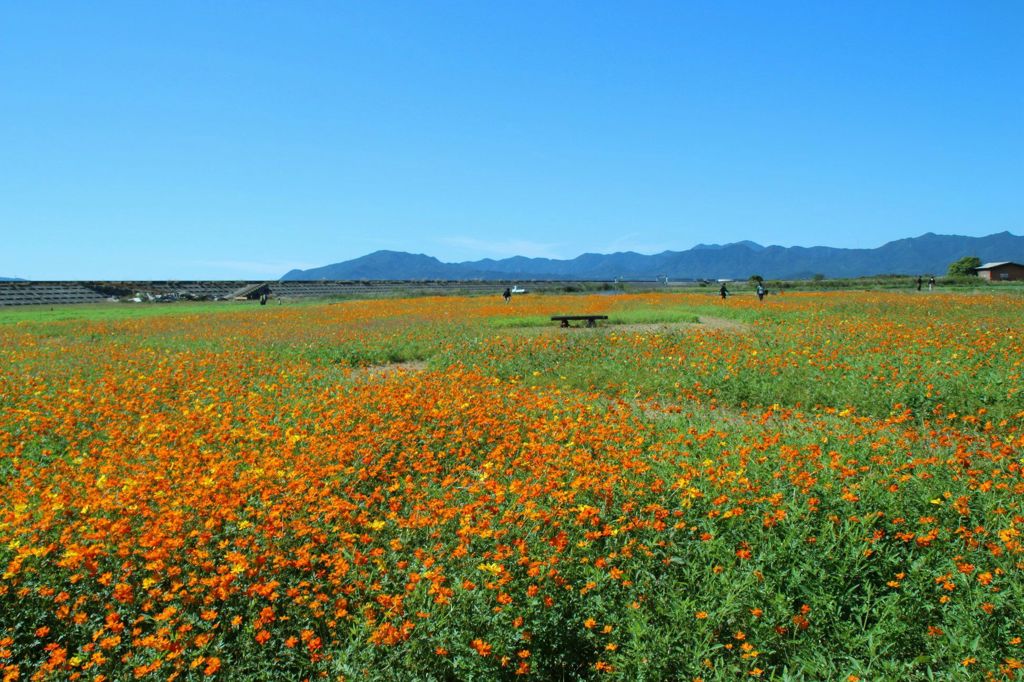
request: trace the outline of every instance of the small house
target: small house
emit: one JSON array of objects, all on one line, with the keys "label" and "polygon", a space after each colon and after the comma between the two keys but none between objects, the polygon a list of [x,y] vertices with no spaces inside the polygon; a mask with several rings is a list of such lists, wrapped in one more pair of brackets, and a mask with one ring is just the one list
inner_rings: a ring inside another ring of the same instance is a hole
[{"label": "small house", "polygon": [[992,281],[1017,281],[1024,280],[1024,265],[1013,262],[990,262],[982,265],[975,269],[977,274],[980,278]]}]

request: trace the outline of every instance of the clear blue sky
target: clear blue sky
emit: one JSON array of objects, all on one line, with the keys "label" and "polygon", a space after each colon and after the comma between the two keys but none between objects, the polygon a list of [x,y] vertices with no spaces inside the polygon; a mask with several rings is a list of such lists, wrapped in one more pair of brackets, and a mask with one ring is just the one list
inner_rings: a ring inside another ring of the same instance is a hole
[{"label": "clear blue sky", "polygon": [[571,258],[585,252],[684,250],[697,244],[751,239],[763,244],[868,247],[924,233],[980,235],[1024,229],[1024,2],[1002,2],[610,2],[585,1],[345,2],[325,1],[21,2],[0,2],[0,275],[42,279],[261,279],[388,249],[430,254],[448,262],[517,255]]}]

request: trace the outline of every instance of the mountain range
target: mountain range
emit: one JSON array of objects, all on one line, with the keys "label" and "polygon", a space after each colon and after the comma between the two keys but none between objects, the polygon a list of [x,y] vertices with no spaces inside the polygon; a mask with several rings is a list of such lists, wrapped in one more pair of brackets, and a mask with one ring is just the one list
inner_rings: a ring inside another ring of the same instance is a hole
[{"label": "mountain range", "polygon": [[394,251],[379,251],[351,260],[305,270],[291,270],[281,280],[594,280],[667,278],[677,280],[720,279],[745,279],[756,274],[769,279],[806,279],[818,274],[831,278],[847,278],[888,274],[945,274],[949,264],[965,256],[976,256],[984,262],[1009,261],[1024,263],[1024,238],[1005,231],[983,237],[973,237],[927,233],[918,237],[895,240],[873,249],[851,249],[820,246],[810,247],[763,246],[751,241],[723,244],[700,244],[686,251],[667,251],[651,255],[628,252],[605,254],[587,253],[565,260],[516,256],[499,260],[487,259],[446,264],[431,256]]}]

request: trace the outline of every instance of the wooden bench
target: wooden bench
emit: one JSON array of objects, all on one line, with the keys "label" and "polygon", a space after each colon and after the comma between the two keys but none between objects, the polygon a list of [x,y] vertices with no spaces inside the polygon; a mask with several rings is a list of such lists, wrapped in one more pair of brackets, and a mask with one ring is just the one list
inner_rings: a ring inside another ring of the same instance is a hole
[{"label": "wooden bench", "polygon": [[596,327],[596,320],[608,320],[608,315],[559,315],[549,318],[553,321],[559,321],[561,322],[560,326],[564,328],[570,326],[568,321],[586,321],[585,327]]}]

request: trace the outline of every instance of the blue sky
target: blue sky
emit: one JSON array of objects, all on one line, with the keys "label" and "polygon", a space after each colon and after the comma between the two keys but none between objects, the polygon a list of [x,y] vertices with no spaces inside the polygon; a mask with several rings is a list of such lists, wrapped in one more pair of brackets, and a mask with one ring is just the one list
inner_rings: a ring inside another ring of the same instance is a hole
[{"label": "blue sky", "polygon": [[981,236],[999,231],[1024,232],[1024,2],[481,2],[48,2],[0,2],[0,275],[40,279],[263,279],[388,249],[425,253],[448,262],[519,255],[570,258],[586,252],[659,251],[751,239],[763,244],[868,247],[927,232]]}]

